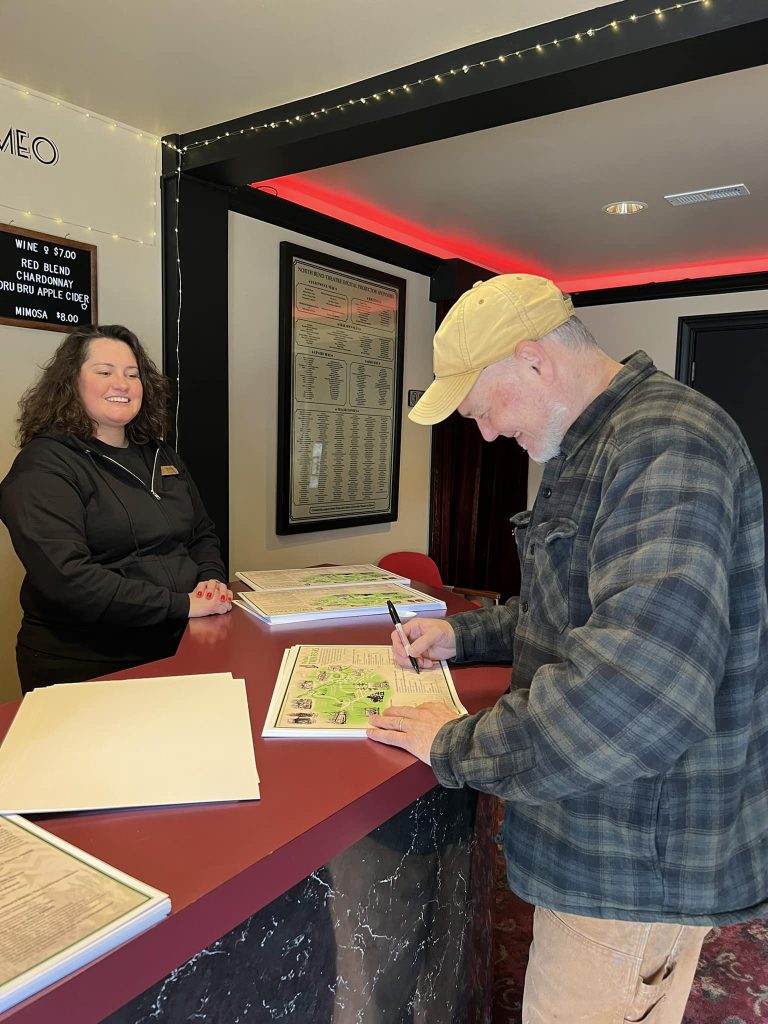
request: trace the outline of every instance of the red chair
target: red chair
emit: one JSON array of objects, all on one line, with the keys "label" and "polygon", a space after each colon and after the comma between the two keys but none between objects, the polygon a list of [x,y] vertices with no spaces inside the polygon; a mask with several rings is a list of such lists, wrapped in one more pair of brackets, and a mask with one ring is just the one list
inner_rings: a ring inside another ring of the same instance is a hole
[{"label": "red chair", "polygon": [[443,583],[438,566],[431,557],[420,552],[408,551],[401,551],[386,555],[378,563],[379,567],[409,579],[419,581],[435,587],[443,587],[464,596],[474,604],[480,606],[499,603],[500,596],[498,592],[465,587],[456,585],[452,586]]},{"label": "red chair", "polygon": [[421,581],[435,587],[443,587],[443,582],[437,564],[428,555],[413,551],[399,551],[384,556],[378,563],[379,567],[409,579]]}]

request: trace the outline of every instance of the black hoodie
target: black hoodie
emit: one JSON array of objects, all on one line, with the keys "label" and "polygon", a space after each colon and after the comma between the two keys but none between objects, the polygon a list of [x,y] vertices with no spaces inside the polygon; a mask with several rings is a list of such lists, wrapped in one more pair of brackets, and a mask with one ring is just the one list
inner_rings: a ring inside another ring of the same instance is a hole
[{"label": "black hoodie", "polygon": [[212,578],[227,582],[217,537],[194,484],[175,451],[161,441],[119,450],[94,439],[84,441],[62,433],[35,437],[20,451],[0,488],[0,516],[8,528],[16,552],[27,572],[21,587],[22,622],[17,642],[34,650],[63,657],[133,664],[173,654],[188,617],[190,593],[198,582]]}]

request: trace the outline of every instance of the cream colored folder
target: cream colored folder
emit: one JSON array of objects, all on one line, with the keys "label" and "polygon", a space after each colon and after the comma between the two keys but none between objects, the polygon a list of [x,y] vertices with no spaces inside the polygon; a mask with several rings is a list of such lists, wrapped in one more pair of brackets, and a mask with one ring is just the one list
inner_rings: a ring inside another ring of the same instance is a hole
[{"label": "cream colored folder", "polygon": [[26,695],[0,749],[0,813],[36,813],[259,799],[259,787],[244,681],[221,674],[78,683],[39,688]]}]

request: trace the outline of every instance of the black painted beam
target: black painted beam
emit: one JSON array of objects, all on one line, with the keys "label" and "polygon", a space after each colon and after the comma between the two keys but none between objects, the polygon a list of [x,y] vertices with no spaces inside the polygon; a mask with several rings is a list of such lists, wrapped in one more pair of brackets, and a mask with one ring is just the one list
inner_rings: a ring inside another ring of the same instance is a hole
[{"label": "black painted beam", "polygon": [[228,560],[229,488],[228,336],[228,192],[188,177],[168,175],[163,180],[164,274],[164,320],[163,365],[172,387],[172,430],[169,440],[174,444],[189,469],[220,537],[225,566]]},{"label": "black painted beam", "polygon": [[575,307],[593,306],[597,305],[716,294],[725,294],[768,289],[768,272],[751,273],[684,279],[671,281],[593,290],[572,293],[571,297]]},{"label": "black painted beam", "polygon": [[440,258],[329,216],[310,210],[269,193],[245,186],[230,193],[229,206],[231,211],[255,218],[277,226],[333,244],[381,261],[427,276],[431,275],[442,262]]},{"label": "black painted beam", "polygon": [[[765,63],[768,46],[768,7],[765,0],[713,0],[713,4],[684,5],[665,14],[587,36],[588,27],[608,25],[654,8],[648,1],[625,0],[608,6],[464,48],[315,97],[263,111],[178,137],[184,171],[205,180],[233,186],[389,151]],[[545,44],[541,52],[533,51],[501,63],[492,59],[500,54],[527,50],[540,42]],[[553,39],[565,39],[577,32],[583,33],[581,41],[550,45]],[[464,75],[461,67],[477,65],[483,59],[491,62]],[[404,82],[419,82],[410,92],[402,91]],[[278,127],[255,130],[251,127],[272,122]],[[312,113],[324,109],[329,112],[313,118]],[[375,94],[381,99],[360,101]],[[344,110],[330,109],[343,103]]]}]

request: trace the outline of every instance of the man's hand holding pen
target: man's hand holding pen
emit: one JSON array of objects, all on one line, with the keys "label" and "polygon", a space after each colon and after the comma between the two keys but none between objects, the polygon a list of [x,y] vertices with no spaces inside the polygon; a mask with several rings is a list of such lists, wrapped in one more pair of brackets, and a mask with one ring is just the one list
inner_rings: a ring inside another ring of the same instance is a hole
[{"label": "man's hand holding pen", "polygon": [[454,631],[451,626],[445,619],[420,617],[416,617],[401,624],[401,629],[405,635],[409,648],[408,652],[398,630],[393,631],[391,636],[395,660],[402,667],[407,667],[410,663],[410,656],[416,660],[420,668],[431,668],[435,662],[452,658],[456,653],[456,643]]},{"label": "man's hand holding pen", "polygon": [[394,605],[391,601],[387,600],[387,608],[395,628],[395,630],[405,654],[413,669],[419,674],[420,668],[416,659],[412,654],[411,650],[398,613]]},{"label": "man's hand holding pen", "polygon": [[[369,739],[406,750],[427,764],[430,764],[430,751],[436,735],[446,723],[460,716],[444,703],[426,702],[418,707],[392,707],[385,709],[378,719],[378,727],[366,729]],[[454,657],[456,650],[455,634],[450,624],[443,619],[436,619],[416,617],[403,623],[397,622],[391,636],[395,661],[405,669],[415,660],[420,669],[430,669],[436,662]]]}]

